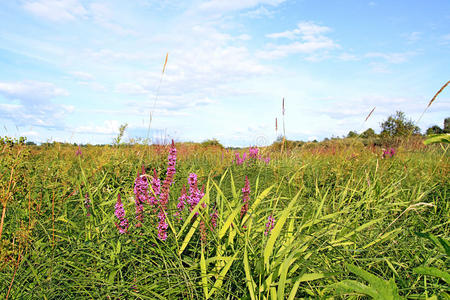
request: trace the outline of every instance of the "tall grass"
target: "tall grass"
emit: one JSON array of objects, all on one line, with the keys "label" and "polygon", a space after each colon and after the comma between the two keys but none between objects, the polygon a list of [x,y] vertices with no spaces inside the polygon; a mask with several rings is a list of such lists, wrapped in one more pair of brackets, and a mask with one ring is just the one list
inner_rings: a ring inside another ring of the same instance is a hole
[{"label": "tall grass", "polygon": [[[157,236],[157,220],[150,207],[145,207],[145,217],[140,228],[130,227],[129,234],[119,234],[115,226],[114,205],[120,192],[128,220],[134,220],[133,182],[142,163],[148,171],[155,169],[162,175],[166,167],[168,147],[159,146],[82,147],[82,156],[77,156],[75,147],[57,144],[46,147],[7,148],[1,154],[2,196],[12,175],[15,186],[7,205],[0,247],[0,298],[33,298],[182,299],[297,299],[302,297],[325,298],[338,294],[348,297],[358,297],[375,293],[413,298],[422,298],[433,295],[448,296],[448,285],[445,280],[449,261],[445,251],[449,234],[448,156],[439,146],[415,147],[405,143],[399,147],[395,157],[382,159],[380,149],[352,143],[345,144],[331,143],[310,145],[280,153],[269,153],[272,159],[269,164],[256,160],[240,165],[233,164],[234,153],[215,147],[203,147],[193,144],[177,144],[178,156],[175,180],[170,193],[168,213],[170,224],[167,241],[160,241]],[[191,172],[197,173],[200,185],[205,184],[205,195],[193,211],[184,215],[181,221],[173,217],[182,186]],[[243,187],[246,175],[250,183],[250,199],[247,213],[241,217]],[[213,208],[218,211],[217,228],[212,227],[210,216]],[[275,218],[274,228],[266,235],[268,216]],[[86,193],[91,202],[91,215],[85,205]],[[206,241],[202,242],[201,222],[206,228]],[[373,282],[363,283],[368,278]]]}]

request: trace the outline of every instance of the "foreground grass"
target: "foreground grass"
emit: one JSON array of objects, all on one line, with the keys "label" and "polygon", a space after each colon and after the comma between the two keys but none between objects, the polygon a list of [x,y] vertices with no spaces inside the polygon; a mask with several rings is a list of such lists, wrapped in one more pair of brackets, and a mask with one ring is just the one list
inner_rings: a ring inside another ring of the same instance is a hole
[{"label": "foreground grass", "polygon": [[[2,203],[5,211],[4,226],[0,241],[0,298],[42,298],[181,299],[215,298],[226,299],[291,299],[303,297],[325,298],[334,295],[358,298],[364,295],[387,297],[425,298],[434,295],[448,298],[448,255],[449,213],[448,154],[440,147],[398,147],[395,157],[381,159],[381,149],[335,143],[298,148],[287,152],[263,153],[272,157],[270,164],[259,161],[238,165],[233,164],[234,154],[214,147],[204,148],[194,145],[178,145],[177,173],[170,194],[168,239],[162,243],[157,237],[157,218],[150,207],[145,207],[145,219],[141,228],[130,227],[129,234],[119,235],[115,225],[114,206],[117,194],[121,194],[128,219],[134,224],[133,180],[143,164],[149,172],[154,169],[164,177],[167,160],[167,147],[84,147],[81,156],[76,156],[76,148],[65,146],[3,148],[1,156]],[[182,186],[191,172],[197,173],[200,185],[205,184],[204,209],[197,207],[199,215],[185,214],[182,221],[172,218]],[[245,216],[240,216],[245,175],[249,180],[251,189],[249,210]],[[209,217],[214,206],[218,210],[218,226],[213,229]],[[264,234],[269,215],[275,217],[275,226],[268,235]],[[202,243],[200,224],[206,225],[207,239]],[[91,200],[91,207],[85,208],[85,194]]]}]

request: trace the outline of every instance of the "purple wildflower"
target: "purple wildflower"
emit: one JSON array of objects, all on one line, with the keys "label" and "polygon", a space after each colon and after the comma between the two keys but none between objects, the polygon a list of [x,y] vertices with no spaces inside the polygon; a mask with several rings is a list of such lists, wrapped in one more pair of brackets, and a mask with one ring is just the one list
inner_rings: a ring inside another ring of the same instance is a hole
[{"label": "purple wildflower", "polygon": [[390,148],[388,151],[388,149],[384,149],[383,151],[382,158],[386,158],[390,157],[389,158],[393,157],[396,153],[395,149],[394,148]]},{"label": "purple wildflower", "polygon": [[116,226],[119,231],[120,234],[123,234],[127,232],[129,224],[128,225],[128,221],[125,217],[125,211],[123,207],[123,205],[121,201],[121,197],[119,193],[118,195],[117,202],[116,201],[115,208],[115,215],[119,220],[119,224],[117,223],[115,223]]},{"label": "purple wildflower", "polygon": [[273,216],[271,214],[268,218],[268,222],[265,225],[266,229],[264,233],[267,236],[270,231],[274,228],[275,224],[275,220]]},{"label": "purple wildflower", "polygon": [[247,175],[245,178],[245,184],[242,190],[243,195],[242,198],[244,204],[242,208],[241,209],[241,218],[246,214],[248,210],[248,206],[250,198],[250,186]]},{"label": "purple wildflower", "polygon": [[259,149],[256,147],[250,147],[249,150],[249,157],[255,159],[259,158],[258,157]]},{"label": "purple wildflower", "polygon": [[168,225],[166,221],[166,217],[164,212],[162,209],[158,215],[159,221],[160,219],[158,226],[158,238],[161,240],[165,241],[167,238],[167,233]]},{"label": "purple wildflower", "polygon": [[145,175],[145,170],[143,166],[142,169],[142,175],[138,174],[137,178],[135,180],[134,192],[135,196],[136,220],[137,218],[138,224],[137,222],[136,227],[140,227],[142,226],[141,222],[143,221],[143,205],[144,203],[149,201],[148,188],[148,184],[147,179]]},{"label": "purple wildflower", "polygon": [[78,148],[76,152],[76,156],[81,156],[82,155],[82,151],[80,145],[78,145]]},{"label": "purple wildflower", "polygon": [[394,148],[390,148],[390,157],[393,157],[396,153],[395,149]]},{"label": "purple wildflower", "polygon": [[[197,186],[197,176],[195,173],[191,173],[188,178],[189,188],[189,194],[187,197],[187,202],[190,206],[189,209],[191,212],[203,197],[204,195],[203,191],[200,191]],[[198,215],[198,212],[195,214]]]},{"label": "purple wildflower", "polygon": [[172,139],[172,144],[170,150],[169,149],[168,162],[168,166],[167,170],[166,177],[163,182],[160,193],[160,204],[163,210],[166,210],[168,202],[170,187],[172,185],[174,176],[176,171],[175,164],[176,166],[176,150],[175,145],[173,140]]},{"label": "purple wildflower", "polygon": [[213,231],[217,226],[218,214],[216,209],[213,209],[213,211],[210,215],[210,221],[212,226],[211,231]]},{"label": "purple wildflower", "polygon": [[152,191],[150,191],[148,202],[150,205],[155,206],[159,203],[158,202],[157,198],[160,194],[161,183],[159,178],[158,177],[156,170],[154,170],[154,174],[152,180]]},{"label": "purple wildflower", "polygon": [[244,158],[241,158],[239,153],[237,151],[235,154],[235,161],[236,165],[240,165],[243,164],[244,160]]},{"label": "purple wildflower", "polygon": [[184,184],[181,193],[181,195],[178,200],[179,200],[178,205],[177,203],[178,212],[175,213],[175,216],[179,216],[179,220],[182,220],[182,218],[181,214],[185,206],[186,198],[187,198],[186,193],[186,188]]}]

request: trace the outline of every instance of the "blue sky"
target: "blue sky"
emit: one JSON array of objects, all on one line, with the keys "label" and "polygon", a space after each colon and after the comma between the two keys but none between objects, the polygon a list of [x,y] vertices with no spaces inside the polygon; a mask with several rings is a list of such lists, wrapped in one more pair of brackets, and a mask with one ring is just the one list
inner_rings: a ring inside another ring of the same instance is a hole
[{"label": "blue sky", "polygon": [[[311,140],[345,135],[351,130],[362,131],[372,126],[378,133],[380,122],[401,109],[411,120],[417,120],[433,95],[450,77],[450,2],[446,0],[426,1],[379,1],[349,0],[324,1],[302,0],[227,0],[185,1],[145,0],[123,1],[47,0],[0,1],[0,135],[25,136],[36,142],[63,141],[74,143],[110,143],[117,134],[120,124],[128,123],[125,139],[146,137],[149,124],[149,113],[153,115],[150,130],[152,140],[157,141],[165,137],[181,141],[200,141],[215,137],[225,145],[244,146],[270,144],[282,130],[275,131],[275,117],[281,122],[281,99],[286,98],[286,134],[289,139]],[[444,118],[450,116],[450,88],[443,92],[418,123],[423,130],[434,124],[442,125]],[[167,68],[159,86],[165,54],[169,52]],[[365,124],[364,119],[374,106],[376,110]]]}]

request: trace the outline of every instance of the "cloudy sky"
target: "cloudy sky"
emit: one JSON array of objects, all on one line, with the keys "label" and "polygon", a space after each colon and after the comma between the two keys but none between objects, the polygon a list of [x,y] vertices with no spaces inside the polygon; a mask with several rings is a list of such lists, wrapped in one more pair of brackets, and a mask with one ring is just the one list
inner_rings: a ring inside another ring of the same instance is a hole
[{"label": "cloudy sky", "polygon": [[[311,140],[347,134],[349,130],[363,131],[370,126],[379,132],[379,124],[397,110],[403,110],[410,119],[417,120],[431,98],[450,77],[450,2],[446,0],[425,1],[413,0],[384,1],[346,0],[323,1],[309,0],[97,0],[9,0],[0,2],[0,135],[26,136],[33,141],[65,141],[73,143],[110,143],[117,134],[120,124],[128,124],[126,138],[145,138],[148,132],[150,111],[153,115],[149,135],[154,141],[167,137],[182,141],[199,141],[215,137],[226,145],[248,146],[271,143],[276,137],[275,118],[279,120],[278,135],[281,131],[281,101],[284,96],[286,107],[286,136],[291,139]],[[450,88],[442,93],[418,124],[424,130],[434,124],[442,125],[444,117],[450,117]],[[364,124],[365,117],[375,105],[374,115]],[[168,60],[164,76],[162,70],[167,52]]]}]

